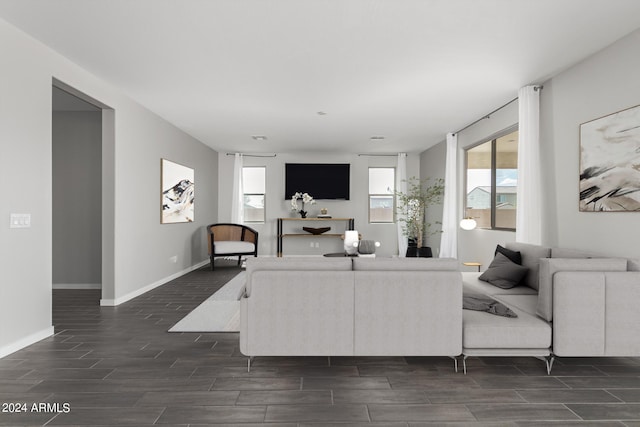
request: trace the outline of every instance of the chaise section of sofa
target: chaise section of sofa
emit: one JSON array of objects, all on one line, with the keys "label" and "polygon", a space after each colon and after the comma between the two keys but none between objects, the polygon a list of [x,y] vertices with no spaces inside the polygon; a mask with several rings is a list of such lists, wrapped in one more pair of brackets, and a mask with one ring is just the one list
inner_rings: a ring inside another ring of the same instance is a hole
[{"label": "chaise section of sofa", "polygon": [[549,372],[554,356],[588,357],[593,356],[640,356],[640,337],[636,332],[640,324],[640,261],[631,259],[610,258],[573,249],[553,248],[511,242],[504,247],[521,253],[523,263],[529,270],[521,285],[505,290],[478,280],[479,273],[463,273],[464,291],[487,295],[504,304],[517,313],[518,319],[502,318],[484,313],[466,311],[463,315],[463,355],[468,356],[547,356],[547,368]]},{"label": "chaise section of sofa", "polygon": [[479,279],[480,273],[463,273],[464,293],[480,294],[490,297],[503,304],[517,314],[516,318],[503,317],[479,311],[463,310],[463,351],[464,369],[466,373],[466,358],[473,356],[506,356],[515,357],[520,356],[541,358],[547,360],[547,370],[551,370],[551,360],[552,328],[550,323],[536,315],[538,300],[538,272],[540,268],[540,259],[550,256],[552,249],[539,246],[517,243],[507,243],[506,248],[521,253],[522,265],[528,268],[528,272],[522,280],[521,285],[508,289],[499,288]]}]

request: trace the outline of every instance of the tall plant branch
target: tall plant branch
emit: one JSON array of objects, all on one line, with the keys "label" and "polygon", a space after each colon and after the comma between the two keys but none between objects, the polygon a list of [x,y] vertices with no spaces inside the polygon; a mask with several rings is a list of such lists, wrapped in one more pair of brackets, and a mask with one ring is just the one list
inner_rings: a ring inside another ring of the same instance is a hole
[{"label": "tall plant branch", "polygon": [[[403,227],[403,234],[407,237],[416,239],[418,247],[422,247],[425,238],[442,231],[440,230],[431,230],[433,224],[426,222],[425,217],[426,209],[430,206],[436,204],[441,204],[444,192],[444,179],[434,179],[432,184],[430,178],[426,178],[421,180],[416,177],[412,177],[403,181],[407,183],[407,192],[394,191],[397,201],[397,211],[400,215],[399,221],[404,222]],[[434,224],[441,224],[437,222]]]}]

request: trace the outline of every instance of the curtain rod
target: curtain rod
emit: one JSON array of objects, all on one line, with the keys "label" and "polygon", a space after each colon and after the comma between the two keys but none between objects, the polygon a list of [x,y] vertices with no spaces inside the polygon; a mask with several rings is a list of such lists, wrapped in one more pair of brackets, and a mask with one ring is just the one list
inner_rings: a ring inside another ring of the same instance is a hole
[{"label": "curtain rod", "polygon": [[359,153],[358,156],[362,156],[379,157],[397,157],[397,154],[375,154]]},{"label": "curtain rod", "polygon": [[[502,109],[506,107],[512,103],[518,100],[518,96],[508,102],[485,115],[480,118],[457,131],[453,134],[457,134],[463,131],[485,119],[489,119],[491,115]],[[538,85],[534,86],[534,91],[538,91],[543,89],[543,85]]]},{"label": "curtain rod", "polygon": [[[248,154],[242,154],[243,157],[277,157],[277,154],[267,155]],[[234,156],[236,153],[226,153],[227,156],[231,156],[230,155]]]}]

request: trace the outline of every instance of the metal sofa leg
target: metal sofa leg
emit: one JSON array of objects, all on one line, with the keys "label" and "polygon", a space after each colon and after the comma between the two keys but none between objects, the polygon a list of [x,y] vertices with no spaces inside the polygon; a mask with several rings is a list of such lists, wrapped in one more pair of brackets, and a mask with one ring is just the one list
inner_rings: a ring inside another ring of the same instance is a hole
[{"label": "metal sofa leg", "polygon": [[250,373],[250,369],[251,363],[254,358],[254,356],[249,356],[247,360],[247,372]]},{"label": "metal sofa leg", "polygon": [[555,358],[556,357],[552,354],[545,358],[545,362],[547,369],[547,374],[550,375]]},{"label": "metal sofa leg", "polygon": [[548,355],[550,356],[540,357],[535,357],[538,359],[544,361],[546,366],[547,374],[550,375],[555,358],[556,357],[552,354]]},{"label": "metal sofa leg", "polygon": [[456,373],[458,373],[458,361],[457,356],[449,356],[454,362],[454,368]]},{"label": "metal sofa leg", "polygon": [[463,354],[463,372],[465,376],[467,373],[467,371],[466,360],[468,356]]}]

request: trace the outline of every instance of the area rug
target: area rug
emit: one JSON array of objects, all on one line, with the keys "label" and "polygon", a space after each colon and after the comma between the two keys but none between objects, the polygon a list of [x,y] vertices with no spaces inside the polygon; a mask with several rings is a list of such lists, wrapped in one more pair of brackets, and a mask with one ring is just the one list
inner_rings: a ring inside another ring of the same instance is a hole
[{"label": "area rug", "polygon": [[240,325],[240,299],[244,291],[244,287],[246,278],[246,272],[242,271],[221,288],[172,327],[168,332],[238,332]]}]

